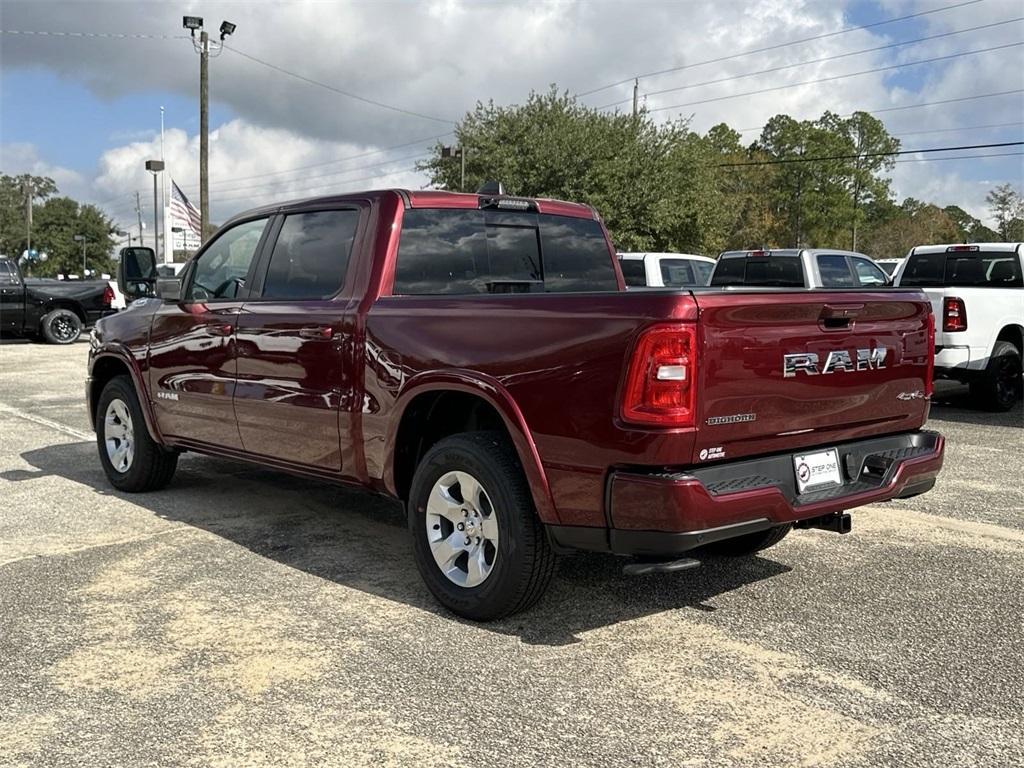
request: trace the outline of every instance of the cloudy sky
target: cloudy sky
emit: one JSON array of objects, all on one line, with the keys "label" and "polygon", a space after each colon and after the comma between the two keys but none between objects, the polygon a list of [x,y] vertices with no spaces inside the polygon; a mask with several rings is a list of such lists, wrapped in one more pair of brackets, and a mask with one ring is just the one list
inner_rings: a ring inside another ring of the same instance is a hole
[{"label": "cloudy sky", "polygon": [[[512,104],[555,83],[595,107],[628,109],[633,77],[639,75],[644,102],[658,120],[689,116],[696,131],[725,120],[752,142],[766,118],[783,111],[801,119],[862,109],[876,113],[909,149],[1019,141],[1024,137],[1024,5],[1018,0],[852,0],[735,0],[655,2],[604,0],[510,2],[239,2],[229,3],[65,2],[1,0],[0,7],[0,171],[52,176],[64,193],[98,203],[126,229],[135,219],[134,192],[142,191],[143,216],[151,219],[151,181],[142,164],[160,153],[159,108],[165,107],[164,156],[175,180],[198,206],[198,58],[181,24],[182,13],[201,15],[212,33],[225,18],[238,26],[224,51],[211,61],[211,205],[215,222],[252,205],[313,194],[395,185],[419,188],[427,182],[412,166],[480,99]],[[1000,182],[1024,183],[1021,155],[953,160],[954,156],[1021,152],[1022,146],[904,157],[893,172],[896,193],[958,206],[986,219],[985,192]]]}]

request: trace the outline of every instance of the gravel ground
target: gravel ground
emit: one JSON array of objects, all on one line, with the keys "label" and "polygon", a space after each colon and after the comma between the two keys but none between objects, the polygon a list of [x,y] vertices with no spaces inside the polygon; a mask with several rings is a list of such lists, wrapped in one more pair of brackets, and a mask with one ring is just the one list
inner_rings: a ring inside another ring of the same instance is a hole
[{"label": "gravel ground", "polygon": [[969,410],[962,388],[943,388],[930,425],[948,436],[947,463],[936,488],[925,496],[856,511],[852,536],[802,531],[747,562],[709,561],[698,571],[628,578],[614,557],[563,557],[553,586],[538,607],[504,622],[478,626],[452,617],[434,604],[415,571],[399,507],[384,499],[222,460],[186,455],[169,490],[139,497],[114,493],[104,481],[82,401],[86,344],[64,348],[6,341],[0,346],[0,764],[62,766],[546,765],[643,766],[1004,766],[1020,764],[1024,748],[1024,482],[1024,413],[998,415]]}]

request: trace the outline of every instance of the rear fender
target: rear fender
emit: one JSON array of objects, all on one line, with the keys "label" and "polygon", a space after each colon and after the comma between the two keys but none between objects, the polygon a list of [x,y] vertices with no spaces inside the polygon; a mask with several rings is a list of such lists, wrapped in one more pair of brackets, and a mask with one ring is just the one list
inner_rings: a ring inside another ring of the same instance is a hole
[{"label": "rear fender", "polygon": [[406,409],[415,397],[430,391],[456,391],[475,395],[491,405],[500,416],[510,436],[524,471],[539,519],[546,524],[557,524],[558,520],[552,495],[537,448],[521,411],[511,395],[497,379],[475,371],[451,370],[424,372],[410,379],[397,400],[386,439],[384,482],[388,492],[398,496],[394,473],[394,460],[397,434]]}]

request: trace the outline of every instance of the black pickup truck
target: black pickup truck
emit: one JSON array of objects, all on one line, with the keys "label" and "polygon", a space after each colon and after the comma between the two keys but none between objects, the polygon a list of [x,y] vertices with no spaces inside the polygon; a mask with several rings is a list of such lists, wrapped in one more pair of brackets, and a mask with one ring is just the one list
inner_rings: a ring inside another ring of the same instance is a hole
[{"label": "black pickup truck", "polygon": [[66,281],[23,278],[16,260],[4,258],[0,260],[0,331],[41,339],[57,344],[70,344],[78,339],[84,327],[94,324],[100,318],[112,312],[111,304],[114,299],[114,293],[108,282],[103,280]]}]

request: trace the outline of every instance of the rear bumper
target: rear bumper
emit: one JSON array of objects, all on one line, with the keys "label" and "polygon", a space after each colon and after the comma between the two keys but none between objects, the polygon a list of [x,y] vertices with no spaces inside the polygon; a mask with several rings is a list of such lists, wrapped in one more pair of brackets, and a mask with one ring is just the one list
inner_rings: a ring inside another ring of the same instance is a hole
[{"label": "rear bumper", "polygon": [[660,556],[680,553],[709,543],[762,530],[781,524],[811,519],[864,505],[922,494],[932,487],[943,462],[944,440],[937,432],[920,431],[829,446],[838,449],[844,483],[822,491],[797,494],[791,453],[675,472],[644,473],[629,471],[612,472],[605,492],[609,528],[550,527],[552,543],[561,548],[609,551],[619,554]]}]

